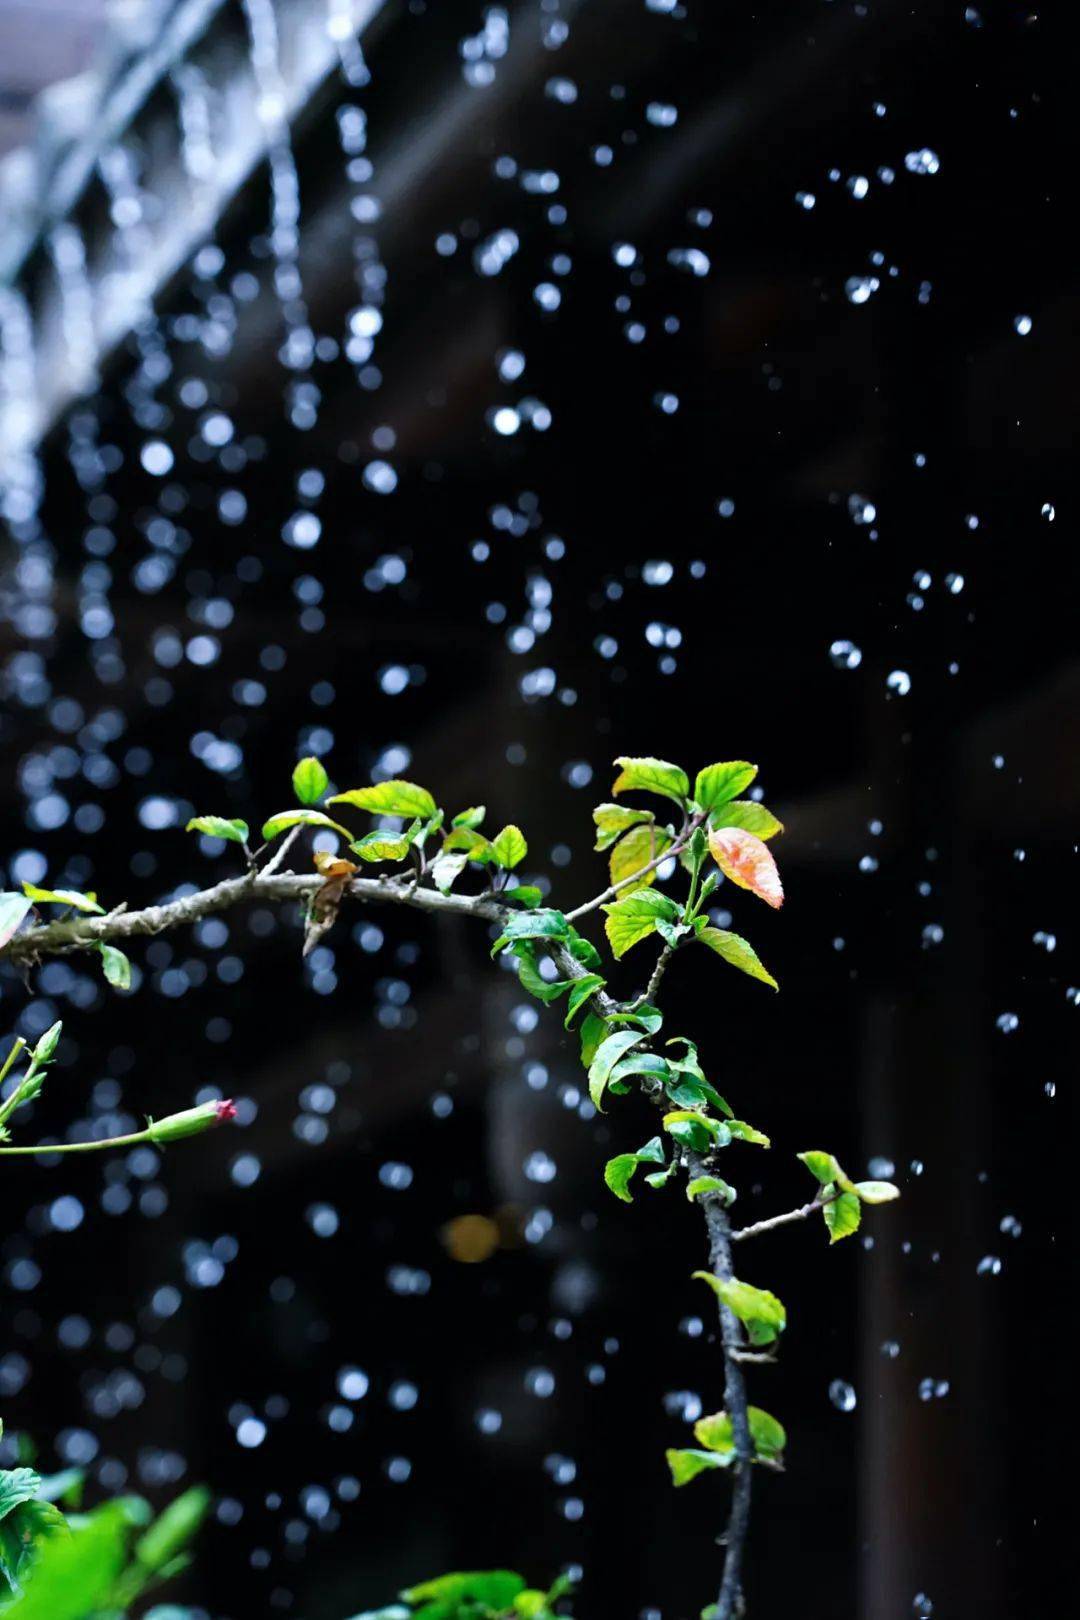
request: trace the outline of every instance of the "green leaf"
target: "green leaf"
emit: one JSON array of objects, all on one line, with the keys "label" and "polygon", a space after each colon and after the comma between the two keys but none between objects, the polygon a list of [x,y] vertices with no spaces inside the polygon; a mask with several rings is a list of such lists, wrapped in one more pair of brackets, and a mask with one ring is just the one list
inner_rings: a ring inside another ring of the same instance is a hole
[{"label": "green leaf", "polygon": [[[414,1605],[432,1601],[453,1604],[484,1604],[497,1613],[508,1608],[519,1594],[526,1589],[526,1582],[520,1575],[509,1571],[495,1571],[448,1574],[403,1591],[401,1595],[404,1600]],[[447,1620],[454,1620],[455,1611],[447,1615]]]},{"label": "green leaf", "polygon": [[502,868],[509,870],[516,868],[527,856],[527,844],[523,834],[516,825],[509,824],[490,842],[488,853],[489,859]]},{"label": "green leaf", "polygon": [[[756,1406],[749,1406],[747,1410],[748,1423],[756,1460],[776,1465],[781,1458],[787,1438],[784,1428],[774,1417]],[[723,1411],[700,1418],[694,1427],[694,1435],[705,1449],[723,1454],[735,1452],[733,1426],[727,1413]]]},{"label": "green leaf", "polygon": [[753,781],[757,774],[757,766],[744,761],[711,764],[699,771],[695,782],[694,799],[703,810],[711,811],[731,801]]},{"label": "green leaf", "polygon": [[85,1519],[78,1529],[69,1534],[59,1524],[46,1530],[37,1548],[32,1577],[21,1595],[4,1609],[5,1620],[84,1620],[102,1607],[124,1563],[127,1521],[118,1504],[108,1504]]},{"label": "green leaf", "polygon": [[104,908],[97,902],[96,895],[79,891],[41,888],[25,881],[23,887],[24,894],[36,904],[51,903],[73,907],[78,910],[89,913],[104,914]]},{"label": "green leaf", "polygon": [[586,1013],[579,1030],[580,1054],[583,1067],[589,1068],[602,1041],[608,1032],[608,1027],[605,1019],[589,1009]]},{"label": "green leaf", "polygon": [[502,899],[509,901],[515,901],[527,908],[534,909],[541,905],[543,898],[543,891],[538,887],[531,885],[516,885],[502,891]]},{"label": "green leaf", "polygon": [[449,893],[453,884],[468,863],[468,856],[463,854],[439,854],[433,861],[430,868],[433,881],[442,894]]},{"label": "green leaf", "polygon": [[598,1110],[602,1111],[601,1100],[613,1069],[621,1057],[644,1038],[643,1033],[623,1030],[610,1034],[601,1041],[589,1068],[588,1081],[591,1100]]},{"label": "green leaf", "polygon": [[583,1005],[587,1004],[593,994],[604,986],[606,982],[601,975],[593,973],[574,981],[570,994],[564,1027],[570,1029],[576,1015]]},{"label": "green leaf", "polygon": [[764,1134],[744,1121],[728,1118],[728,1128],[732,1137],[753,1145],[757,1145],[767,1149],[771,1146],[770,1139]]},{"label": "green leaf", "polygon": [[35,1497],[41,1485],[41,1479],[37,1472],[27,1466],[10,1470],[0,1470],[0,1521],[18,1506]]},{"label": "green leaf", "polygon": [[737,934],[709,926],[698,929],[697,938],[728,962],[750,976],[778,990],[778,983],[761,962],[753,948],[746,940]]},{"label": "green leaf", "polygon": [[32,906],[32,902],[25,894],[9,891],[0,893],[0,949],[4,946],[16,932]]},{"label": "green leaf", "polygon": [[308,756],[299,761],[292,774],[292,784],[295,795],[300,805],[316,805],[328,788],[329,782],[327,773],[320,760],[312,756]]},{"label": "green leaf", "polygon": [[667,1060],[661,1056],[650,1052],[632,1052],[629,1056],[619,1061],[612,1071],[611,1080],[623,1080],[635,1075],[643,1075],[665,1084],[670,1077],[670,1070]]},{"label": "green leaf", "polygon": [[167,1506],[137,1541],[134,1548],[134,1556],[143,1571],[154,1574],[160,1572],[180,1554],[199,1529],[209,1509],[211,1500],[210,1493],[203,1487],[193,1487],[182,1494]]},{"label": "green leaf", "polygon": [[[613,846],[609,859],[609,871],[612,885],[618,885],[630,879],[667,850],[675,842],[669,831],[650,822],[634,827]],[[642,886],[649,886],[656,880],[655,870],[641,875]]]},{"label": "green leaf", "polygon": [[729,1455],[712,1451],[683,1448],[669,1448],[666,1452],[666,1458],[671,1472],[673,1484],[677,1487],[687,1484],[704,1471],[727,1467],[734,1459],[734,1449]]},{"label": "green leaf", "polygon": [[601,852],[607,849],[632,827],[651,822],[654,818],[651,811],[606,803],[595,807],[592,813],[597,829],[597,838],[594,847],[596,851]]},{"label": "green leaf", "polygon": [[454,828],[476,829],[481,825],[486,814],[486,806],[473,806],[459,813],[452,818],[451,825]]},{"label": "green leaf", "polygon": [[675,922],[679,915],[679,907],[667,896],[654,890],[638,889],[617,901],[602,907],[606,913],[605,930],[614,955],[618,960],[634,945],[656,930],[658,920]]},{"label": "green leaf", "polygon": [[689,1182],[686,1189],[686,1196],[692,1203],[695,1198],[710,1194],[720,1195],[728,1205],[733,1203],[737,1195],[734,1189],[723,1179],[712,1175],[705,1175],[695,1178]]},{"label": "green leaf", "polygon": [[663,1016],[659,1009],[646,1003],[635,1009],[612,1013],[607,1020],[612,1024],[632,1024],[650,1035],[656,1034],[663,1024]]},{"label": "green leaf", "polygon": [[713,811],[709,818],[710,826],[717,829],[725,827],[738,827],[765,841],[784,831],[783,824],[765,806],[755,801],[734,800]]},{"label": "green leaf", "polygon": [[621,756],[613,762],[622,769],[611,790],[615,794],[637,790],[648,791],[669,798],[682,805],[689,796],[689,781],[686,773],[676,766],[664,761],[649,757],[635,758]]},{"label": "green leaf", "polygon": [[436,805],[433,797],[426,789],[404,780],[390,780],[364,788],[347,791],[329,798],[327,804],[345,803],[372,813],[428,819],[436,813]]},{"label": "green leaf", "polygon": [[131,964],[129,959],[120,949],[104,943],[99,943],[98,948],[102,958],[103,973],[108,983],[117,989],[128,990],[131,985]]},{"label": "green leaf", "polygon": [[830,1235],[830,1245],[854,1233],[858,1229],[861,1219],[861,1204],[857,1195],[844,1191],[823,1206],[823,1216]]},{"label": "green leaf", "polygon": [[512,940],[524,938],[566,938],[570,930],[570,926],[562,912],[551,909],[535,909],[512,913],[504,921],[504,931],[492,948],[492,956],[496,955]]},{"label": "green leaf", "polygon": [[189,832],[194,831],[216,838],[231,842],[246,843],[250,835],[249,825],[243,819],[231,819],[213,815],[196,816],[187,822],[185,830]]},{"label": "green leaf", "polygon": [[376,829],[357,840],[351,840],[349,847],[363,861],[370,863],[385,861],[398,862],[406,858],[419,828],[419,822],[414,822],[410,828],[397,834]]},{"label": "green leaf", "polygon": [[843,1182],[844,1174],[833,1154],[818,1150],[810,1150],[797,1154],[797,1158],[807,1167],[820,1184],[824,1186],[834,1182]]},{"label": "green leaf", "polygon": [[892,1183],[885,1181],[868,1180],[854,1183],[854,1192],[862,1202],[870,1204],[879,1204],[894,1200],[900,1197],[899,1189]]},{"label": "green leaf", "polygon": [[715,1147],[725,1147],[731,1139],[725,1124],[695,1110],[676,1110],[665,1114],[662,1120],[663,1128],[681,1145],[697,1152],[703,1152]]},{"label": "green leaf", "polygon": [[719,1298],[745,1326],[752,1343],[759,1345],[773,1342],[786,1326],[786,1311],[780,1300],[769,1291],[760,1289],[734,1278],[726,1279],[718,1278],[710,1272],[694,1271],[693,1278],[705,1281]]},{"label": "green leaf", "polygon": [[348,842],[352,840],[353,835],[348,829],[333,821],[324,812],[311,808],[302,808],[278,813],[265,822],[262,829],[263,840],[270,841],[286,830],[298,825],[306,825],[329,828],[339,834]]},{"label": "green leaf", "polygon": [[623,1153],[607,1161],[604,1172],[604,1178],[607,1185],[617,1198],[629,1203],[633,1201],[628,1189],[630,1181],[637,1169],[640,1161],[637,1153]]},{"label": "green leaf", "polygon": [[518,961],[518,972],[519,980],[526,991],[547,1004],[556,1000],[570,989],[574,981],[566,979],[547,979],[541,974],[535,944],[532,940],[521,940],[510,944],[509,951]]}]

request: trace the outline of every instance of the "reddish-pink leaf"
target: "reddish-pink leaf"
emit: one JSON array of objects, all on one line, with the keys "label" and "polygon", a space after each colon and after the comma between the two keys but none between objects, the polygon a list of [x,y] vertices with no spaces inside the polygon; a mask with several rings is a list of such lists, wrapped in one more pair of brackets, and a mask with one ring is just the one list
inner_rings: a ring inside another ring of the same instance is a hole
[{"label": "reddish-pink leaf", "polygon": [[763,840],[741,828],[726,827],[709,831],[709,849],[725,876],[737,885],[753,892],[775,909],[783,904],[783,889],[774,857]]}]

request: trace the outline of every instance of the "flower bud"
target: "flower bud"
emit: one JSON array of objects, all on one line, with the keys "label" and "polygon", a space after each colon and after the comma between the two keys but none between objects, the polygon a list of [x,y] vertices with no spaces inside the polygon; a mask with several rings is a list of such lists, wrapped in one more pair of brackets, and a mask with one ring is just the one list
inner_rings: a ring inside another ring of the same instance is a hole
[{"label": "flower bud", "polygon": [[31,1057],[31,1063],[34,1068],[42,1068],[52,1060],[62,1031],[62,1021],[57,1021],[42,1035],[33,1050]]},{"label": "flower bud", "polygon": [[231,1099],[207,1102],[150,1123],[146,1133],[152,1142],[161,1145],[201,1133],[236,1117],[236,1108]]}]

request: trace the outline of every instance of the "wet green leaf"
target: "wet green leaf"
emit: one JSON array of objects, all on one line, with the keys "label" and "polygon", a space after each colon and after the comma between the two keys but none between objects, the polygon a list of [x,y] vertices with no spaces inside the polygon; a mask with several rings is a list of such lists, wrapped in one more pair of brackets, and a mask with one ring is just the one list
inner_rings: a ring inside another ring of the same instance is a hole
[{"label": "wet green leaf", "polygon": [[737,934],[710,926],[698,928],[697,936],[700,941],[741,971],[778,991],[778,983],[763,965],[753,948],[746,940]]},{"label": "wet green leaf", "polygon": [[723,1198],[727,1204],[733,1203],[737,1196],[735,1191],[726,1181],[714,1175],[704,1175],[693,1179],[687,1184],[686,1195],[691,1202],[704,1195],[715,1194]]},{"label": "wet green leaf", "polygon": [[601,1099],[615,1065],[627,1052],[644,1038],[641,1032],[622,1030],[608,1035],[602,1040],[590,1065],[588,1079],[590,1097],[597,1109],[601,1111]]},{"label": "wet green leaf", "polygon": [[433,882],[442,893],[449,893],[455,881],[468,863],[467,854],[441,854],[435,857],[430,869]]},{"label": "wet green leaf", "polygon": [[504,921],[504,931],[492,948],[492,956],[496,955],[512,940],[526,938],[566,939],[571,927],[561,911],[539,908],[510,914]]},{"label": "wet green leaf", "polygon": [[822,1186],[843,1180],[843,1172],[833,1154],[818,1150],[810,1150],[798,1154],[797,1158],[806,1166]]},{"label": "wet green leaf", "polygon": [[66,889],[58,890],[40,887],[24,881],[23,888],[24,894],[36,904],[49,903],[67,906],[88,913],[104,914],[104,909],[97,901],[96,894]]},{"label": "wet green leaf", "polygon": [[783,832],[783,825],[764,805],[751,800],[744,801],[734,800],[713,811],[709,818],[709,823],[713,828],[738,827],[765,841]]},{"label": "wet green leaf", "polygon": [[262,839],[269,841],[277,837],[280,833],[298,825],[307,825],[315,827],[324,827],[334,831],[348,842],[352,840],[353,835],[348,829],[335,822],[321,811],[310,808],[301,808],[278,813],[265,822],[262,829]]},{"label": "wet green leaf", "polygon": [[830,1235],[830,1244],[834,1244],[857,1231],[861,1220],[861,1204],[857,1195],[845,1191],[823,1205],[823,1216]]},{"label": "wet green leaf", "polygon": [[711,811],[733,800],[753,781],[757,774],[757,766],[744,761],[734,761],[709,765],[698,772],[693,797],[702,810]]},{"label": "wet green leaf", "polygon": [[517,826],[511,824],[504,827],[489,845],[488,858],[502,868],[509,870],[516,868],[527,856],[527,844],[523,834]]},{"label": "wet green leaf", "polygon": [[344,803],[373,813],[427,819],[435,815],[437,807],[434,798],[427,790],[410,782],[396,779],[353,790],[348,790],[329,799],[328,804]]},{"label": "wet green leaf", "polygon": [[[612,885],[618,885],[632,878],[669,848],[675,840],[667,829],[648,823],[633,828],[613,846],[609,859],[609,871]],[[655,870],[643,874],[640,880],[643,887],[652,886],[656,877]]]},{"label": "wet green leaf", "polygon": [[613,762],[621,769],[612,789],[614,794],[638,790],[647,791],[664,796],[682,805],[689,796],[689,779],[684,771],[668,762],[649,757],[634,758],[622,756]]},{"label": "wet green leaf", "polygon": [[689,1448],[669,1448],[665,1454],[671,1473],[673,1484],[677,1487],[687,1484],[704,1471],[728,1467],[734,1459],[734,1449],[728,1454],[712,1451]]},{"label": "wet green leaf", "polygon": [[195,831],[208,836],[232,842],[246,843],[250,835],[249,825],[243,819],[232,819],[214,815],[203,815],[191,818],[186,825],[185,831]]},{"label": "wet green leaf", "polygon": [[776,1295],[733,1278],[721,1279],[706,1271],[695,1271],[692,1276],[706,1282],[722,1301],[745,1326],[752,1343],[760,1345],[773,1342],[786,1326],[786,1310]]},{"label": "wet green leaf", "polygon": [[854,1192],[862,1202],[870,1204],[879,1204],[894,1200],[900,1197],[899,1189],[892,1183],[885,1181],[868,1180],[854,1183]]},{"label": "wet green leaf", "polygon": [[752,1145],[757,1145],[767,1149],[771,1146],[770,1140],[766,1135],[744,1121],[729,1117],[728,1128],[732,1137]]},{"label": "wet green leaf", "polygon": [[372,863],[383,861],[400,862],[406,858],[413,843],[415,834],[419,829],[419,822],[414,822],[410,828],[397,834],[376,829],[357,840],[351,840],[349,846],[352,852],[358,855],[363,862]]},{"label": "wet green leaf", "polygon": [[300,804],[308,806],[317,804],[327,789],[329,782],[327,773],[320,760],[312,756],[308,756],[299,761],[292,774],[292,783],[295,796]]},{"label": "wet green leaf", "polygon": [[128,990],[131,985],[131,964],[129,958],[119,948],[100,942],[98,948],[102,958],[103,973],[108,983],[117,989]]},{"label": "wet green leaf", "polygon": [[605,986],[605,981],[601,975],[593,973],[573,982],[563,1027],[569,1029],[580,1008],[587,1004],[594,993]]},{"label": "wet green leaf", "polygon": [[618,960],[634,945],[656,930],[658,920],[677,922],[680,910],[669,897],[655,890],[638,889],[616,901],[602,907],[606,913],[605,930],[614,955]]},{"label": "wet green leaf", "polygon": [[607,849],[632,827],[651,822],[654,818],[651,811],[614,804],[600,804],[592,812],[597,831],[595,850],[601,852]]}]

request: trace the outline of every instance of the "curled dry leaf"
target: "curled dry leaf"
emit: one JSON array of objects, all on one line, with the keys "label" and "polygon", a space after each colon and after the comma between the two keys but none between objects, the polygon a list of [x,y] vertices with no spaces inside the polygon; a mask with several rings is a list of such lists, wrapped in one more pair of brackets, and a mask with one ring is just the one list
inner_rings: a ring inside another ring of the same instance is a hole
[{"label": "curled dry leaf", "polygon": [[756,894],[772,907],[778,909],[783,903],[783,890],[776,862],[763,840],[741,828],[726,827],[709,831],[709,849],[724,875],[737,885]]},{"label": "curled dry leaf", "polygon": [[312,897],[306,922],[303,954],[307,956],[334,924],[343,895],[350,879],[359,869],[355,863],[323,851],[317,851],[314,856],[314,864],[325,881]]}]

